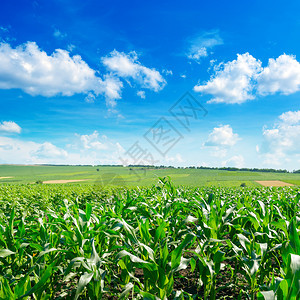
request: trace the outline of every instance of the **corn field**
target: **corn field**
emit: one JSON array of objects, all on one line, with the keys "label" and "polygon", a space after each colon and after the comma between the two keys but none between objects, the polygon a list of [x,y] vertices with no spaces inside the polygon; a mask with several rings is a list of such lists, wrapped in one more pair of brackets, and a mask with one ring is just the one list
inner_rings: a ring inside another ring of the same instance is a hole
[{"label": "corn field", "polygon": [[110,188],[102,189],[89,186],[0,185],[0,299],[148,299],[300,299],[300,194],[298,188],[201,188],[175,187],[169,178],[160,178],[157,184],[147,188]]}]

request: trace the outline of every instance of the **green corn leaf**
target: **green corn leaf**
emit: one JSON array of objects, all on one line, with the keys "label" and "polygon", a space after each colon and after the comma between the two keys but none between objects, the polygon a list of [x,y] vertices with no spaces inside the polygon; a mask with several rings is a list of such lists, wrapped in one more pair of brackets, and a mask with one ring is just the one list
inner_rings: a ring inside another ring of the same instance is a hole
[{"label": "green corn leaf", "polygon": [[81,293],[91,280],[93,277],[94,273],[84,273],[80,278],[78,283],[76,292],[75,296],[75,300],[77,300]]},{"label": "green corn leaf", "polygon": [[135,263],[149,264],[148,263],[150,262],[145,261],[134,255],[125,250],[123,250],[118,253],[117,258],[120,259],[125,256],[129,256],[130,260]]},{"label": "green corn leaf", "polygon": [[94,237],[91,242],[92,246],[92,251],[90,259],[87,260],[88,264],[92,265],[96,265],[95,266],[101,261],[99,256],[95,248],[95,246]]},{"label": "green corn leaf", "polygon": [[191,272],[195,272],[194,271],[196,267],[196,260],[193,258],[191,258],[190,262],[191,268]]},{"label": "green corn leaf", "polygon": [[288,299],[296,299],[297,295],[300,296],[300,256],[298,255],[293,254],[289,254],[288,259],[288,268],[286,277],[286,281],[287,281],[289,286]]},{"label": "green corn leaf", "polygon": [[289,254],[288,263],[289,268],[287,276],[292,275],[294,275],[298,273],[296,272],[300,272],[300,256],[298,255],[293,254]]},{"label": "green corn leaf", "polygon": [[180,265],[181,260],[182,252],[185,247],[192,242],[195,236],[191,234],[187,234],[186,236],[180,245],[172,251],[171,256],[171,269],[174,270]]},{"label": "green corn leaf", "polygon": [[54,248],[50,248],[50,249],[43,251],[41,251],[37,258],[39,258],[43,256],[48,253],[55,252],[53,251],[58,251],[58,249]]},{"label": "green corn leaf", "polygon": [[287,300],[289,289],[287,280],[282,280],[279,285],[276,293],[278,298],[278,300]]},{"label": "green corn leaf", "polygon": [[242,246],[246,251],[247,252],[251,251],[250,250],[250,243],[249,239],[242,234],[237,234],[239,240],[241,245],[242,245]]},{"label": "green corn leaf", "polygon": [[125,298],[130,291],[134,288],[134,284],[130,282],[124,287],[124,288],[120,296],[120,299]]},{"label": "green corn leaf", "polygon": [[17,299],[21,299],[30,295],[31,295],[36,292],[40,289],[44,287],[45,284],[50,277],[53,273],[53,267],[55,266],[56,262],[55,260],[54,262],[47,267],[37,284],[34,285],[27,293]]},{"label": "green corn leaf", "polygon": [[92,204],[88,203],[86,205],[86,209],[85,213],[87,221],[91,220],[90,219],[93,207]]},{"label": "green corn leaf", "polygon": [[295,251],[294,254],[296,254],[300,255],[300,242],[299,235],[297,231],[297,229],[295,223],[295,218],[293,218],[290,223],[289,228],[289,234],[290,244],[294,251]]},{"label": "green corn leaf", "polygon": [[8,249],[0,249],[0,257],[4,258],[11,255],[15,254],[17,252],[14,252]]},{"label": "green corn leaf", "polygon": [[143,296],[143,300],[161,300],[161,299],[152,294],[148,293],[150,292],[144,292],[142,291],[139,293]]},{"label": "green corn leaf", "polygon": [[165,235],[165,231],[164,231],[167,225],[167,223],[166,222],[162,222],[158,228],[156,229],[154,239],[154,243],[156,244],[160,238],[161,240]]},{"label": "green corn leaf", "polygon": [[14,235],[14,227],[13,229],[15,214],[15,208],[13,205],[11,212],[9,220],[9,231],[11,235],[12,238]]},{"label": "green corn leaf", "polygon": [[27,274],[27,276],[23,277],[18,283],[15,287],[14,290],[16,296],[19,297],[26,293],[27,291],[30,287],[30,278]]},{"label": "green corn leaf", "polygon": [[257,300],[274,300],[276,299],[274,291],[261,291],[263,292],[259,292],[257,296]]},{"label": "green corn leaf", "polygon": [[178,267],[175,270],[174,268],[174,272],[178,272],[178,271],[186,269],[190,263],[190,260],[192,259],[186,259],[188,258],[181,257],[180,263]]},{"label": "green corn leaf", "polygon": [[3,277],[0,277],[0,299],[7,300],[12,300],[16,299],[15,295],[14,294],[11,289],[11,288],[7,279]]},{"label": "green corn leaf", "polygon": [[199,219],[194,217],[190,215],[188,216],[187,217],[184,222],[187,223],[193,223],[197,221],[199,221],[197,220]]}]

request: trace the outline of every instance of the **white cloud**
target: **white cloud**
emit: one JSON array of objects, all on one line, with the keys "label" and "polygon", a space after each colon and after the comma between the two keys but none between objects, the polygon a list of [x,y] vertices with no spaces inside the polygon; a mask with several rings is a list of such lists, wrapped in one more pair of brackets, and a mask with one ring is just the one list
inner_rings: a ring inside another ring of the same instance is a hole
[{"label": "white cloud", "polygon": [[145,93],[145,91],[138,91],[137,94],[140,98],[145,99],[146,98]]},{"label": "white cloud", "polygon": [[[85,101],[92,102],[100,95],[104,96],[108,106],[112,107],[116,107],[116,100],[121,98],[123,84],[120,78],[136,80],[143,88],[150,89],[157,92],[163,88],[166,82],[162,76],[157,70],[148,68],[140,64],[134,51],[127,54],[115,50],[107,56],[102,58],[103,63],[110,73],[100,76],[99,72],[94,70],[78,55],[71,56],[69,52],[61,49],[56,49],[50,56],[38,47],[36,43],[32,42],[28,42],[13,49],[9,43],[0,43],[0,89],[20,89],[33,96],[40,95],[47,97],[51,97],[59,95],[68,96],[72,96],[75,94],[86,94]],[[54,35],[61,36],[60,32],[56,30]],[[69,45],[70,52],[74,47]]]},{"label": "white cloud", "polygon": [[71,144],[66,145],[66,149],[58,147],[49,141],[45,141],[44,143],[37,143],[33,141],[26,141],[19,139],[0,136],[0,163],[29,164],[89,164],[93,165],[98,164],[115,164],[119,162],[120,155],[125,152],[124,148],[117,142],[111,140],[104,135],[100,136],[98,132],[94,131],[91,135],[75,135],[75,140],[73,140]]},{"label": "white cloud", "polygon": [[284,122],[290,124],[294,124],[299,123],[300,119],[300,110],[298,111],[291,111],[284,113],[283,114],[279,116],[279,120],[280,119]]},{"label": "white cloud", "polygon": [[98,131],[95,130],[92,134],[87,135],[89,134],[83,135],[75,134],[77,141],[75,144],[71,145],[72,148],[83,151],[97,151],[95,152],[102,151],[102,153],[104,153],[103,151],[113,152],[117,152],[120,154],[124,152],[126,152],[125,151],[121,145],[117,142],[115,142],[111,140],[105,135],[100,136]]},{"label": "white cloud", "polygon": [[204,47],[203,47],[196,49],[190,54],[188,56],[189,59],[195,60],[199,61],[200,58],[208,56],[207,51],[208,50]]},{"label": "white cloud", "polygon": [[115,164],[119,162],[119,158],[125,151],[119,142],[114,141],[103,135],[100,136],[99,132],[95,130],[92,134],[87,134],[83,135],[75,134],[76,139],[73,143],[68,146],[70,148],[69,155],[71,160],[73,161],[75,156],[79,161],[85,162],[89,161],[89,164]]},{"label": "white cloud", "polygon": [[262,72],[258,74],[257,79],[257,89],[259,94],[264,95],[273,94],[278,92],[287,95],[299,91],[300,87],[300,64],[293,55],[288,55],[284,54],[275,59],[269,59],[268,66],[264,68]]},{"label": "white cloud", "polygon": [[88,94],[85,98],[85,101],[88,103],[94,103],[96,98],[96,96],[92,93],[91,92],[89,93]]},{"label": "white cloud", "polygon": [[169,75],[173,75],[173,71],[171,70],[163,69],[162,72],[163,73],[168,76]]},{"label": "white cloud", "polygon": [[133,51],[128,54],[114,50],[107,56],[102,58],[102,62],[107,69],[112,72],[116,75],[123,78],[131,78],[139,83],[142,87],[150,89],[156,91],[156,92],[160,90],[165,86],[166,82],[165,80],[157,70],[148,68],[142,65],[138,60],[137,54]]},{"label": "white cloud", "polygon": [[294,112],[290,111],[279,116],[280,122],[275,123],[272,129],[263,128],[263,143],[260,148],[258,146],[259,153],[263,156],[265,164],[271,165],[275,164],[279,166],[284,164],[292,159],[297,157],[299,152],[300,146],[300,122],[299,111]]},{"label": "white cloud", "polygon": [[295,152],[299,150],[300,144],[300,124],[296,124],[291,125],[283,123],[278,125],[271,129],[263,129],[263,135],[265,143],[262,151],[273,152]]},{"label": "white cloud", "polygon": [[0,123],[0,132],[9,133],[20,133],[21,131],[21,127],[17,124],[15,122],[9,121],[2,121],[4,122]]},{"label": "white cloud", "polygon": [[105,75],[103,79],[97,76],[97,72],[89,67],[82,59],[79,55],[70,56],[68,51],[60,49],[56,50],[50,55],[43,51],[33,42],[28,42],[13,49],[8,43],[0,43],[0,89],[11,89],[15,88],[20,89],[33,96],[38,95],[49,97],[58,95],[71,96],[78,93],[82,93],[86,94],[93,93],[97,96],[102,95],[106,96],[107,103],[115,104],[115,99],[121,98],[121,90],[123,86],[122,82],[117,78],[111,75]]},{"label": "white cloud", "polygon": [[[83,149],[87,149],[102,150],[107,149],[107,145],[104,143],[100,142],[99,137],[99,133],[96,131],[95,130],[92,134],[88,135],[77,135],[79,134],[75,135],[78,136],[83,147]],[[107,139],[106,136],[101,137],[105,140]]]},{"label": "white cloud", "polygon": [[244,157],[241,155],[236,155],[232,157],[227,160],[226,160],[222,162],[222,166],[233,167],[241,168],[244,167],[244,162],[245,164]]},{"label": "white cloud", "polygon": [[68,157],[68,153],[64,150],[55,146],[49,142],[42,143],[42,144],[31,141],[23,141],[19,139],[12,138],[0,136],[0,162],[3,163],[28,164],[43,163],[64,163]]},{"label": "white cloud", "polygon": [[57,147],[51,143],[49,142],[45,142],[39,146],[37,150],[32,152],[33,156],[37,157],[38,158],[66,158],[68,155],[66,151]]},{"label": "white cloud", "polygon": [[252,91],[254,87],[252,80],[253,76],[257,74],[261,69],[261,62],[253,57],[248,52],[242,55],[238,54],[237,59],[220,65],[219,69],[217,69],[215,74],[211,77],[209,81],[202,85],[196,85],[193,89],[197,92],[202,92],[208,94],[210,94],[214,97],[208,102],[222,103],[220,102],[229,103],[242,103],[248,100],[254,99],[254,96],[252,95]]},{"label": "white cloud", "polygon": [[193,60],[199,63],[201,58],[205,57],[209,55],[209,50],[214,48],[215,46],[224,44],[222,39],[219,35],[219,31],[213,30],[215,31],[210,31],[200,35],[195,38],[189,40],[189,47],[188,51],[186,55],[190,60]]},{"label": "white cloud", "polygon": [[212,99],[208,103],[226,103],[230,104],[239,103],[254,99],[258,95],[266,96],[270,94],[279,93],[286,95],[294,93],[300,90],[300,64],[293,55],[288,55],[284,54],[275,59],[269,59],[267,66],[263,68],[260,60],[256,59],[248,53],[237,55],[237,59],[226,63],[222,63],[218,66],[214,66],[214,73],[209,80],[203,84],[199,84],[194,87],[194,91],[212,95]]},{"label": "white cloud", "polygon": [[102,87],[102,92],[105,94],[106,100],[107,105],[114,107],[116,106],[116,99],[120,99],[121,97],[121,92],[123,87],[123,83],[117,77],[110,75],[105,75]]},{"label": "white cloud", "polygon": [[219,127],[214,128],[212,132],[209,135],[208,139],[204,144],[204,146],[212,146],[216,147],[221,146],[229,147],[234,146],[239,139],[239,138],[238,134],[234,133],[233,134],[233,129],[228,125],[224,125]]}]

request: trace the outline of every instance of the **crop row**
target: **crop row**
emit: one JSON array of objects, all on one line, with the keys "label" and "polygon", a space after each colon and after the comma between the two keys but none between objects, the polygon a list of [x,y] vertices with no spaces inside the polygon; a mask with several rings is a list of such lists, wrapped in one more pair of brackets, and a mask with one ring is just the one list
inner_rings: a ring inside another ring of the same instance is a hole
[{"label": "crop row", "polygon": [[300,241],[299,237],[300,221],[300,195],[297,188],[230,188],[195,188],[175,187],[168,178],[160,178],[158,183],[150,188],[114,189],[103,189],[90,186],[56,187],[21,185],[0,187],[0,299],[173,299],[300,299]]}]

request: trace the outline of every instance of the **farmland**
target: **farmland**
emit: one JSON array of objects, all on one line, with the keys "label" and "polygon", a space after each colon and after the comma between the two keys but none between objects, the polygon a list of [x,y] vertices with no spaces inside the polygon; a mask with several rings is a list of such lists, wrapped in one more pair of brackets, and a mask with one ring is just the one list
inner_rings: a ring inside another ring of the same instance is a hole
[{"label": "farmland", "polygon": [[[295,299],[299,299],[300,259],[300,246],[299,233],[300,225],[299,202],[300,198],[299,187],[214,187],[175,186],[169,178],[156,178],[156,183],[145,187],[112,187],[85,183],[55,184],[1,184],[0,189],[0,299],[257,299]],[[282,181],[281,177],[295,174],[277,174]],[[2,176],[16,176],[11,173]]]},{"label": "farmland", "polygon": [[104,166],[49,166],[37,165],[33,166],[11,165],[0,165],[0,184],[21,184],[34,183],[37,181],[41,181],[74,180],[85,180],[83,181],[71,182],[68,184],[104,185],[133,187],[137,186],[150,186],[156,183],[158,177],[170,176],[175,185],[196,186],[202,186],[239,187],[243,182],[248,186],[257,187],[261,185],[255,181],[273,181],[277,180],[296,185],[300,184],[300,173],[275,173],[240,171],[210,170],[198,169],[187,169],[165,168],[159,169],[134,167]]}]

